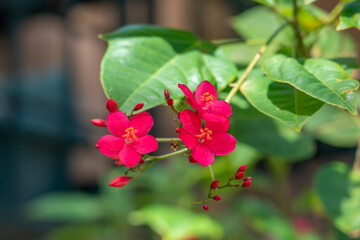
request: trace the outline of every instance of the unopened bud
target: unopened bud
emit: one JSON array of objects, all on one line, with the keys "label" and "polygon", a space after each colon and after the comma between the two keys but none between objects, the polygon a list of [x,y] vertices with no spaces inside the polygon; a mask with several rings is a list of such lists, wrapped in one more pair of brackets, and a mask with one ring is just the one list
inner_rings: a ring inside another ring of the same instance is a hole
[{"label": "unopened bud", "polygon": [[164,89],[164,93],[165,99],[169,99],[170,98],[170,94],[168,90]]},{"label": "unopened bud", "polygon": [[142,109],[144,105],[145,104],[141,102],[137,104],[136,104],[133,110],[136,111]]},{"label": "unopened bud", "polygon": [[218,195],[216,195],[212,198],[216,201],[220,201],[221,199],[222,198]]},{"label": "unopened bud", "polygon": [[239,167],[237,171],[240,172],[244,172],[246,170],[247,166],[248,165],[243,165]]},{"label": "unopened bud", "polygon": [[211,188],[213,188],[213,189],[218,187],[219,184],[219,180],[214,180],[211,184]]},{"label": "unopened bud", "polygon": [[172,98],[168,98],[167,100],[167,104],[170,106],[173,106],[173,102],[174,103]]},{"label": "unopened bud", "polygon": [[238,172],[235,177],[235,178],[239,180],[243,178],[244,176],[244,172]]},{"label": "unopened bud", "polygon": [[118,110],[118,106],[115,100],[112,99],[108,99],[107,104],[106,102],[106,107],[110,113],[113,112],[117,111]]},{"label": "unopened bud", "polygon": [[196,158],[193,158],[191,155],[189,158],[189,162],[191,163],[195,163],[198,162],[194,159]]},{"label": "unopened bud", "polygon": [[203,209],[206,211],[210,210],[209,209],[209,206],[207,205],[203,205]]},{"label": "unopened bud", "polygon": [[145,160],[144,159],[140,159],[139,163],[142,164],[146,163],[145,162]]},{"label": "unopened bud", "polygon": [[250,180],[248,181],[244,181],[243,185],[241,186],[245,188],[246,188],[250,186],[252,182]]},{"label": "unopened bud", "polygon": [[179,133],[180,129],[181,128],[176,128],[176,132]]},{"label": "unopened bud", "polygon": [[252,179],[252,177],[246,177],[245,176],[244,181],[251,181]]},{"label": "unopened bud", "polygon": [[120,159],[116,161],[115,160],[115,164],[121,166],[119,165],[123,165],[122,161]]},{"label": "unopened bud", "polygon": [[106,122],[102,119],[92,119],[91,122],[92,124],[98,127],[104,127],[106,126]]},{"label": "unopened bud", "polygon": [[97,144],[96,143],[95,148],[99,148],[99,145]]},{"label": "unopened bud", "polygon": [[131,177],[123,176],[119,176],[112,180],[109,184],[109,186],[116,187],[122,187],[128,184],[132,178]]}]

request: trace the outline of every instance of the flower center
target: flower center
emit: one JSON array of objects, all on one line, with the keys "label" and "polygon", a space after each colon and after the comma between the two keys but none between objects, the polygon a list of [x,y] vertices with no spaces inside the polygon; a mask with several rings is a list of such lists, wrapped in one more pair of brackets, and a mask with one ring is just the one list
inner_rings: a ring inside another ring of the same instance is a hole
[{"label": "flower center", "polygon": [[130,127],[126,129],[125,130],[126,133],[123,135],[121,136],[125,138],[125,142],[127,143],[131,143],[134,139],[137,139],[137,136],[135,135],[138,131],[133,128],[134,127]]},{"label": "flower center", "polygon": [[212,131],[207,128],[203,129],[200,129],[200,134],[199,134],[195,136],[199,138],[198,139],[199,143],[204,143],[206,139],[207,140],[211,140],[212,139],[211,134],[212,136]]},{"label": "flower center", "polygon": [[210,92],[205,92],[204,94],[200,96],[200,100],[205,102],[207,104],[205,105],[212,104],[213,104],[214,96],[209,93]]}]

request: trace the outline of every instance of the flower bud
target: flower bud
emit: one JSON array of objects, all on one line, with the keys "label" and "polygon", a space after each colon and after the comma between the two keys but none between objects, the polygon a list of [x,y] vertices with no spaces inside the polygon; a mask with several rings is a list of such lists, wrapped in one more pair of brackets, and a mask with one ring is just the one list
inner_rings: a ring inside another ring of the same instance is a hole
[{"label": "flower bud", "polygon": [[252,182],[250,180],[248,181],[244,181],[243,185],[241,186],[245,188],[246,188],[250,186]]},{"label": "flower bud", "polygon": [[144,159],[140,159],[139,163],[142,164],[146,163],[145,162],[145,160]]},{"label": "flower bud", "polygon": [[124,176],[120,176],[115,178],[109,183],[109,186],[116,187],[122,187],[128,184],[132,178],[130,177]]},{"label": "flower bud", "polygon": [[99,145],[97,144],[96,143],[95,148],[99,148]]},{"label": "flower bud", "polygon": [[123,165],[122,161],[120,159],[116,161],[115,160],[115,164],[121,166],[119,165]]},{"label": "flower bud", "polygon": [[235,177],[235,178],[239,180],[243,178],[244,176],[244,172],[238,172]]},{"label": "flower bud", "polygon": [[169,99],[170,98],[170,94],[168,90],[164,89],[164,93],[165,99]]},{"label": "flower bud", "polygon": [[180,129],[181,128],[176,128],[176,132],[179,133]]},{"label": "flower bud", "polygon": [[113,112],[117,111],[118,110],[118,106],[115,100],[112,99],[108,99],[107,104],[106,102],[106,107],[110,113]]},{"label": "flower bud", "polygon": [[192,163],[196,163],[197,162],[191,155],[189,158],[189,162]]},{"label": "flower bud", "polygon": [[220,201],[221,199],[222,198],[218,195],[216,195],[212,198],[216,201]]},{"label": "flower bud", "polygon": [[213,189],[218,187],[219,183],[219,180],[214,180],[211,184],[211,188]]},{"label": "flower bud", "polygon": [[167,100],[167,104],[170,106],[173,106],[173,102],[174,103],[172,98],[168,98]]},{"label": "flower bud", "polygon": [[209,209],[209,206],[207,205],[203,205],[203,209],[206,211],[210,210]]},{"label": "flower bud", "polygon": [[102,119],[92,119],[91,122],[92,124],[98,127],[104,127],[106,126],[106,122]]},{"label": "flower bud", "polygon": [[136,105],[133,110],[136,111],[142,109],[144,105],[145,104],[141,102],[137,104]]},{"label": "flower bud", "polygon": [[244,181],[251,181],[252,179],[252,177],[246,177],[245,176]]},{"label": "flower bud", "polygon": [[237,171],[238,172],[244,172],[246,170],[247,166],[248,165],[243,165],[239,167]]}]

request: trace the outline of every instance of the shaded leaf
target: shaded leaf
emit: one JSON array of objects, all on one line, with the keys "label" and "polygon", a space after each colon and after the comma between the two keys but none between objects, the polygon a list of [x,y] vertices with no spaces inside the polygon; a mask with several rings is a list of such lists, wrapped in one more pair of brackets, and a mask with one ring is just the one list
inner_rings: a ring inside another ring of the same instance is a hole
[{"label": "shaded leaf", "polygon": [[335,106],[346,109],[353,114],[357,114],[356,103],[356,94],[353,92],[358,88],[359,84],[358,81],[351,79],[347,72],[336,63],[329,60],[321,59],[309,59],[302,65],[294,59],[281,55],[276,55],[264,63],[264,72],[273,80],[290,84],[307,94],[322,101]]},{"label": "shaded leaf", "polygon": [[344,6],[340,14],[340,20],[338,25],[337,26],[336,30],[342,30],[347,29],[353,27],[360,29],[360,2],[359,0],[348,3]]}]

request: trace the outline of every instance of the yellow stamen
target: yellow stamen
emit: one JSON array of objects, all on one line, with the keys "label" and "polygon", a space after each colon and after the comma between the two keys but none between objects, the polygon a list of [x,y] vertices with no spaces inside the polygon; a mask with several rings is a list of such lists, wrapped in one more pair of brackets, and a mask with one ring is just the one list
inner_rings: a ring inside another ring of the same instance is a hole
[{"label": "yellow stamen", "polygon": [[125,142],[130,143],[135,139],[137,139],[137,136],[135,135],[138,131],[132,127],[130,127],[126,129],[125,130],[126,133],[123,135],[121,136],[125,138]]}]

